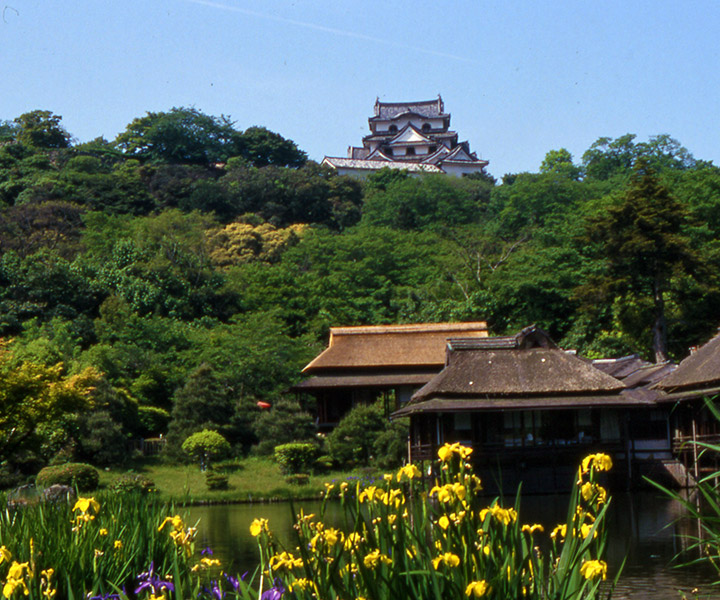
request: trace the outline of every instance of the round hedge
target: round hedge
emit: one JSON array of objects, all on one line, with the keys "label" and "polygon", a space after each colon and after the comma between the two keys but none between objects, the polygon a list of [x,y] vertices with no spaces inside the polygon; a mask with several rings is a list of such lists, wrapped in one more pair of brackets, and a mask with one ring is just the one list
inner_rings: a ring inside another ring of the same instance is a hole
[{"label": "round hedge", "polygon": [[38,474],[36,480],[37,487],[43,489],[55,485],[64,485],[77,488],[81,492],[88,492],[97,489],[99,482],[99,473],[93,466],[82,463],[67,463],[62,465],[50,466],[43,468]]}]

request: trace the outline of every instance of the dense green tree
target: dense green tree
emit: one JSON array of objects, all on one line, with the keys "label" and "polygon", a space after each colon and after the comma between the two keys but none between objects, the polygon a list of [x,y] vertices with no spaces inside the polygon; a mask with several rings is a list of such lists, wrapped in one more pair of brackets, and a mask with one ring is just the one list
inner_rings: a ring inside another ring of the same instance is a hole
[{"label": "dense green tree", "polygon": [[253,429],[255,436],[258,441],[257,452],[262,455],[270,455],[276,446],[293,442],[303,442],[312,441],[316,433],[313,417],[301,407],[296,400],[288,398],[280,398],[272,402],[271,409],[260,412],[254,420]]},{"label": "dense green tree", "polygon": [[439,175],[427,175],[420,178],[405,178],[387,183],[384,190],[373,186],[368,188],[364,199],[362,223],[373,226],[383,226],[406,230],[457,226],[479,221],[481,209],[477,195],[472,187],[483,186],[483,182],[476,182]]},{"label": "dense green tree", "polygon": [[[207,316],[227,317],[233,309],[234,296],[223,289],[224,277],[213,269],[209,258],[206,232],[217,225],[212,218],[195,213],[185,214],[172,209],[149,217],[131,220],[116,219],[105,216],[91,217],[87,220],[86,244],[88,248],[88,261],[97,271],[97,279],[106,290],[125,299],[133,309],[141,314],[158,314],[185,319]],[[116,229],[124,224],[124,230]]]},{"label": "dense green tree", "polygon": [[573,163],[572,155],[565,147],[558,150],[552,150],[547,153],[540,167],[540,173],[554,173],[568,178],[574,180],[580,179],[582,172],[580,168]]},{"label": "dense green tree", "polygon": [[49,201],[40,203],[19,204],[0,211],[0,253],[14,250],[22,259],[42,249],[51,251],[63,258],[71,260],[79,253],[84,207],[64,201]]},{"label": "dense green tree", "polygon": [[212,429],[224,434],[232,442],[232,438],[227,430],[234,411],[234,403],[237,393],[225,382],[219,378],[210,365],[203,363],[188,378],[184,386],[175,393],[173,406],[172,417],[169,426],[167,438],[168,449],[171,454],[176,454],[188,436],[204,429]]},{"label": "dense green tree", "polygon": [[68,319],[76,318],[82,315],[94,315],[103,297],[102,289],[98,286],[93,273],[84,268],[79,260],[69,261],[53,253],[44,249],[21,259],[13,250],[0,255],[0,335],[20,333],[22,322],[33,317],[48,320],[56,316]]},{"label": "dense green tree", "polygon": [[697,163],[691,153],[676,140],[666,134],[653,136],[646,142],[635,143],[636,135],[629,133],[614,139],[607,137],[600,137],[582,156],[584,174],[588,177],[601,180],[607,180],[617,176],[626,177],[630,175],[634,165],[639,159],[643,159],[648,166],[656,170],[693,168]]},{"label": "dense green tree", "polygon": [[35,464],[39,466],[50,457],[40,454],[48,437],[60,438],[63,443],[70,434],[68,430],[73,420],[65,417],[76,415],[90,407],[92,388],[100,376],[94,369],[87,369],[74,376],[67,376],[61,364],[48,367],[29,362],[16,362],[9,360],[8,350],[0,347],[0,463],[18,464],[31,461],[32,457],[41,462]]},{"label": "dense green tree", "polygon": [[61,149],[69,147],[71,137],[61,125],[62,117],[45,110],[36,110],[22,114],[14,120],[17,125],[15,139],[20,143],[36,149]]},{"label": "dense green tree", "polygon": [[234,316],[227,324],[216,324],[210,328],[194,327],[188,335],[190,346],[184,356],[186,364],[212,364],[214,370],[224,383],[230,387],[237,398],[259,398],[275,396],[283,392],[298,380],[301,368],[317,353],[318,347],[305,338],[290,336],[286,325],[280,317],[283,310],[275,305],[270,312],[259,310]]},{"label": "dense green tree", "polygon": [[604,269],[578,288],[578,296],[594,307],[605,304],[613,298],[622,302],[619,317],[624,328],[636,328],[635,339],[642,339],[642,332],[650,332],[655,361],[660,362],[668,359],[666,307],[674,278],[698,274],[699,260],[684,232],[689,217],[687,209],[673,198],[668,189],[661,184],[654,170],[641,159],[635,166],[630,182],[619,203],[608,207],[603,213],[590,219],[583,240],[594,257],[603,261]]},{"label": "dense green tree", "polygon": [[16,137],[17,133],[17,124],[11,121],[2,120],[0,123],[0,143],[6,143],[14,141]]},{"label": "dense green tree", "polygon": [[256,167],[262,167],[271,165],[282,167],[301,167],[307,162],[307,154],[300,150],[294,142],[284,138],[280,135],[265,128],[256,126],[248,128],[236,139],[237,155],[242,157],[250,164]]},{"label": "dense green tree", "polygon": [[227,190],[228,200],[237,216],[252,212],[278,228],[297,223],[314,224],[326,224],[337,228],[346,227],[354,222],[359,215],[352,210],[360,200],[357,185],[352,183],[342,186],[336,183],[340,177],[315,163],[310,162],[300,169],[290,169],[271,166],[259,169],[234,163],[220,180],[220,184]]},{"label": "dense green tree", "polygon": [[592,183],[578,182],[558,172],[548,172],[539,174],[523,173],[514,176],[511,183],[507,183],[492,190],[491,199],[488,214],[489,219],[496,222],[496,234],[508,240],[528,237],[532,232],[540,228],[550,228],[564,221],[569,215],[578,211],[582,205],[598,195],[599,191]]},{"label": "dense green tree", "polygon": [[386,428],[387,421],[381,402],[373,405],[358,405],[345,415],[337,426],[328,436],[325,443],[328,454],[335,463],[344,467],[366,465],[374,453],[376,440]]},{"label": "dense green tree", "polygon": [[210,165],[219,161],[224,161],[235,153],[235,138],[238,132],[234,129],[231,121],[226,116],[216,117],[207,115],[194,108],[176,108],[164,112],[148,112],[146,116],[134,119],[115,140],[116,146],[127,155],[144,161],[187,164]]},{"label": "dense green tree", "polygon": [[322,338],[330,326],[338,324],[360,324],[438,320],[438,306],[465,301],[455,279],[453,257],[448,246],[437,234],[430,232],[405,232],[384,228],[362,227],[352,229],[340,235],[324,230],[309,230],[296,245],[286,250],[277,266],[251,262],[241,268],[228,270],[228,285],[239,294],[242,308],[248,311],[264,310],[270,306],[281,307],[283,319],[287,322],[293,335],[311,332],[313,337]]},{"label": "dense green tree", "polygon": [[195,329],[192,325],[177,319],[157,315],[141,316],[122,298],[112,294],[100,305],[99,316],[94,323],[97,342],[82,352],[78,360],[81,365],[93,365],[103,372],[114,387],[126,390],[143,404],[156,406],[167,409],[171,409],[171,398],[176,389],[182,386],[189,372],[197,366],[197,362],[188,364],[183,360],[184,355],[192,346],[191,335]]}]

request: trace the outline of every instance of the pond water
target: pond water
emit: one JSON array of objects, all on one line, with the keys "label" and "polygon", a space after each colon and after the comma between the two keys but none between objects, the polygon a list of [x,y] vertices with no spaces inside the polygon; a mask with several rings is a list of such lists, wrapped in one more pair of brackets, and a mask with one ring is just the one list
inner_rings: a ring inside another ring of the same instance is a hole
[{"label": "pond water", "polygon": [[[715,571],[706,567],[697,566],[678,568],[673,566],[673,557],[682,550],[679,534],[694,535],[693,524],[687,521],[668,526],[682,515],[682,507],[675,502],[651,492],[614,495],[608,522],[609,538],[607,559],[610,566],[610,578],[627,555],[627,561],[613,598],[619,600],[681,600],[684,592],[689,600],[696,600],[691,590],[698,588],[698,599],[720,598],[720,588],[711,588]],[[241,572],[254,569],[257,562],[258,552],[256,541],[249,533],[249,525],[255,517],[269,518],[269,525],[282,542],[289,542],[292,534],[292,522],[290,505],[285,503],[256,504],[202,506],[190,508],[190,521],[199,520],[198,542],[202,546],[210,546],[230,572]],[[529,496],[522,499],[521,514],[523,522],[542,522],[547,529],[564,520],[569,498],[563,495]],[[329,506],[325,522],[340,522],[339,504]],[[319,511],[319,503],[313,501],[297,502],[296,509],[303,508],[306,513]]]}]

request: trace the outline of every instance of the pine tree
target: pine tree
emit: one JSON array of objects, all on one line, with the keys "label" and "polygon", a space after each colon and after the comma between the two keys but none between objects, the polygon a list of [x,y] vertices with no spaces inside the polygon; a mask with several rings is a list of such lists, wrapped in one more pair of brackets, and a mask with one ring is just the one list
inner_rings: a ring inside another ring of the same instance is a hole
[{"label": "pine tree", "polygon": [[594,258],[602,260],[605,266],[576,291],[577,296],[585,301],[586,307],[593,303],[609,303],[620,298],[626,305],[633,304],[626,312],[633,315],[639,327],[652,332],[652,345],[656,362],[667,361],[667,331],[666,304],[673,278],[682,275],[696,276],[700,262],[683,228],[689,222],[689,214],[685,207],[671,196],[668,189],[661,184],[654,170],[643,159],[636,161],[631,179],[620,203],[607,209],[605,213],[591,219],[581,240],[587,247]]}]

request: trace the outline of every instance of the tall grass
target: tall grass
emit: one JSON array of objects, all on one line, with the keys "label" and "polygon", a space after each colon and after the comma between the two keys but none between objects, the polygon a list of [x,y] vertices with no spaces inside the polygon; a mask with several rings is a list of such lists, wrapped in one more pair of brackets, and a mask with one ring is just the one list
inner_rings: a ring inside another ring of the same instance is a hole
[{"label": "tall grass", "polygon": [[[603,559],[606,545],[605,518],[610,501],[605,490],[597,483],[597,473],[612,466],[607,455],[591,455],[584,460],[573,488],[566,521],[549,533],[536,524],[521,524],[519,493],[513,507],[503,507],[497,499],[484,508],[480,504],[480,483],[468,463],[471,449],[455,444],[441,448],[437,481],[428,494],[419,472],[412,464],[384,477],[382,485],[351,488],[347,485],[330,486],[318,515],[297,514],[295,526],[297,544],[293,549],[280,546],[265,519],[257,518],[250,529],[258,539],[265,579],[276,590],[286,589],[297,599],[363,598],[369,600],[396,600],[402,598],[447,598],[480,597],[496,599],[592,599],[600,597],[602,582],[607,578],[607,566]],[[323,522],[327,500],[339,496],[345,518],[341,530],[326,526]]]},{"label": "tall grass", "polygon": [[[519,494],[513,507],[505,507],[497,500],[482,507],[479,494],[481,486],[468,461],[472,449],[455,444],[440,449],[437,477],[430,491],[413,464],[383,477],[377,485],[328,484],[319,515],[298,514],[295,525],[297,545],[284,549],[274,537],[265,518],[253,521],[250,532],[257,538],[261,562],[257,575],[245,581],[222,572],[223,567],[208,551],[195,547],[195,529],[169,504],[137,495],[109,495],[52,503],[42,502],[4,503],[0,516],[0,585],[5,598],[118,600],[201,599],[314,599],[397,600],[407,598],[489,598],[494,599],[577,600],[598,598],[608,570],[603,558],[606,544],[605,517],[611,499],[597,481],[598,472],[611,468],[610,458],[600,453],[587,457],[579,468],[565,522],[547,533],[538,525],[521,523]],[[324,526],[323,519],[328,501],[339,497],[344,521],[340,529]]]},{"label": "tall grass", "polygon": [[212,586],[212,577],[218,578],[220,571],[217,561],[200,556],[194,545],[195,528],[187,525],[172,505],[139,495],[106,495],[96,498],[79,498],[74,504],[66,501],[3,503],[4,509],[0,513],[0,578],[4,598],[26,597],[32,600],[54,598],[136,598],[135,589],[141,588],[137,597],[148,598],[153,586],[142,583],[152,582],[160,593],[160,582],[167,581],[181,593],[187,589],[202,593],[202,586]]},{"label": "tall grass", "polygon": [[[718,575],[718,584],[720,584],[720,484],[720,471],[715,471],[705,476],[696,482],[695,493],[688,495],[684,493],[669,489],[650,479],[645,479],[684,508],[684,519],[690,518],[699,524],[699,531],[697,535],[683,534],[682,536],[686,543],[684,550],[675,557],[685,566],[703,563],[713,565]],[[697,441],[687,442],[690,447],[694,446],[700,459],[706,454],[713,454],[718,455],[720,451],[720,445]],[[707,408],[717,421],[720,422],[720,411],[711,399],[706,399],[705,403]],[[696,558],[687,558],[693,554]]]}]

